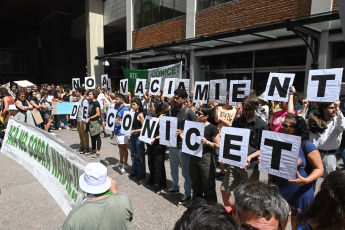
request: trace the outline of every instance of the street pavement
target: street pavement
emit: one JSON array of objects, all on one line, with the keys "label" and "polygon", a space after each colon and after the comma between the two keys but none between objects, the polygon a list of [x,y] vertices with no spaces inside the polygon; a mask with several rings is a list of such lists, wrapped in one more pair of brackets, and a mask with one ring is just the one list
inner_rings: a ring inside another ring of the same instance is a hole
[{"label": "street pavement", "polygon": [[[0,153],[0,230],[12,229],[61,229],[61,228],[66,217],[56,202],[39,182],[25,169],[10,158]],[[134,211],[134,218],[130,225],[130,229],[173,229],[175,223],[187,208],[177,203],[183,194],[171,195],[158,195],[150,188],[144,186],[149,174],[148,167],[146,167],[147,177],[140,181],[128,178],[128,173],[120,174],[118,169],[115,170],[111,167],[118,162],[119,156],[118,147],[109,139],[110,133],[108,130],[106,137],[102,138],[101,159],[96,160],[104,164],[108,169],[108,175],[112,177],[118,184],[118,191],[125,194],[130,198]],[[68,130],[60,130],[52,131],[63,141],[73,149],[79,148],[79,139],[75,128]],[[167,158],[165,163],[167,174],[167,183],[168,189],[171,185],[170,165]],[[219,189],[221,182],[217,180],[216,185],[216,189],[218,197],[218,202],[222,203],[221,195]],[[183,178],[180,170],[179,174],[180,182],[180,192],[184,193],[183,184]],[[93,162],[90,155],[80,155],[89,162]],[[267,174],[261,172],[260,179],[267,180]],[[317,181],[318,188],[323,179]],[[127,162],[131,165],[130,157]],[[342,165],[339,159],[338,164]]]}]

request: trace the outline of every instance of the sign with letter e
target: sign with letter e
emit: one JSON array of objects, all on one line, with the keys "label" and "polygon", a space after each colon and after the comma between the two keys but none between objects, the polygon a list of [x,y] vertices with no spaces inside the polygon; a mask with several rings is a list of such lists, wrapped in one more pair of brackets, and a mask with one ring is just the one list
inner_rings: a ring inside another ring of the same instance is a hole
[{"label": "sign with letter e", "polygon": [[219,153],[219,160],[220,162],[224,161],[227,164],[242,168],[246,167],[248,151],[249,139],[250,133],[250,129],[237,128],[231,127],[223,127],[221,134],[221,142]]},{"label": "sign with letter e", "polygon": [[264,94],[264,98],[268,100],[272,100],[282,102],[288,102],[289,96],[289,92],[290,88],[292,85],[294,80],[295,74],[279,73],[270,73],[269,78],[267,82],[266,89]]},{"label": "sign with letter e", "polygon": [[250,90],[251,80],[232,80],[230,81],[229,96],[229,105],[236,105],[240,103],[242,103],[243,98],[250,95]]},{"label": "sign with letter e", "polygon": [[259,165],[259,171],[262,171],[272,175],[287,179],[287,180],[296,179],[296,173],[298,165],[298,158],[300,149],[301,141],[301,137],[299,136],[292,135],[280,133],[269,131],[264,130],[262,134],[261,143],[260,153],[260,157],[261,161]]},{"label": "sign with letter e", "polygon": [[173,147],[177,147],[177,134],[176,136],[177,128],[177,124],[178,120],[177,117],[161,116],[160,121],[160,133],[159,144]]},{"label": "sign with letter e", "polygon": [[121,127],[121,132],[122,134],[129,135],[131,133],[133,121],[134,119],[135,112],[128,111],[124,111]]},{"label": "sign with letter e", "polygon": [[202,157],[202,154],[203,146],[201,142],[201,139],[204,135],[205,124],[200,122],[188,121],[186,119],[185,123],[184,132],[184,136],[182,146],[182,152],[199,157]]},{"label": "sign with letter e", "polygon": [[139,138],[142,141],[150,144],[153,140],[154,134],[156,129],[159,122],[159,118],[152,117],[148,116],[146,116]]},{"label": "sign with letter e", "polygon": [[342,78],[343,68],[336,68],[332,69],[328,69],[310,70],[308,80],[307,96],[309,101],[318,102],[333,102],[339,99]]}]

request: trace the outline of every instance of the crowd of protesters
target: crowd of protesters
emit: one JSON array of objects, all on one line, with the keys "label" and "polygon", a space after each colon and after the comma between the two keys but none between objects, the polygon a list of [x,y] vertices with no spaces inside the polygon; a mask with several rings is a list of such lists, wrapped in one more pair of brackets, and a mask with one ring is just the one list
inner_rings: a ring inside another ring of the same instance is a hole
[{"label": "crowd of protesters", "polygon": [[[193,91],[188,95],[184,89],[176,89],[172,98],[163,97],[162,92],[156,96],[149,95],[147,87],[143,96],[134,96],[135,92],[124,95],[115,90],[111,93],[100,87],[94,90],[90,90],[80,87],[72,91],[67,87],[57,86],[45,84],[24,88],[11,84],[9,89],[0,88],[2,106],[1,115],[5,127],[10,116],[41,128],[50,133],[52,121],[56,130],[61,128],[61,121],[65,129],[76,125],[80,141],[79,154],[92,154],[92,160],[100,160],[101,143],[105,133],[105,122],[108,109],[113,108],[117,110],[114,129],[110,137],[118,145],[120,160],[112,167],[122,174],[128,171],[128,176],[137,180],[143,180],[146,176],[146,154],[150,175],[145,185],[153,188],[157,194],[171,195],[180,193],[179,180],[179,168],[181,168],[184,181],[184,194],[178,204],[184,205],[203,197],[208,204],[195,205],[184,214],[176,225],[174,229],[197,229],[186,227],[194,215],[201,215],[204,209],[213,209],[224,212],[210,205],[217,202],[216,179],[223,181],[220,190],[225,207],[231,207],[234,220],[223,219],[236,226],[240,225],[243,229],[265,229],[250,224],[245,228],[243,213],[250,212],[255,216],[266,220],[275,219],[272,229],[284,229],[288,215],[291,221],[292,229],[323,229],[324,219],[315,210],[321,211],[323,207],[331,209],[329,205],[322,205],[321,199],[327,198],[336,203],[337,211],[321,212],[330,217],[328,229],[345,229],[345,197],[339,198],[344,190],[345,183],[336,188],[332,187],[337,183],[333,177],[344,182],[344,174],[336,171],[337,153],[341,154],[345,166],[345,141],[342,135],[345,128],[345,119],[340,109],[340,102],[326,103],[311,103],[297,95],[294,86],[290,88],[289,102],[267,101],[261,93],[258,97],[254,90],[236,106],[232,106],[227,103],[222,105],[217,101],[213,103],[208,101],[206,105],[199,103],[193,103]],[[261,136],[264,130],[300,136],[301,140],[296,180],[288,180],[275,176],[269,176],[269,184],[260,184],[259,179],[260,150]],[[246,169],[227,165],[223,162],[218,162],[221,128],[232,127],[250,129],[250,135]],[[177,118],[177,147],[168,147],[159,143],[159,124],[151,143],[146,144],[138,138],[147,115],[161,119],[162,116],[172,116]],[[204,136],[201,140],[203,145],[203,153],[201,158],[182,152],[182,141],[184,137],[184,124],[185,120],[201,122],[205,124]],[[65,102],[78,102],[81,108],[86,102],[88,106],[88,119],[83,122],[81,109],[78,110],[76,121],[69,119],[69,115],[52,115],[52,102]],[[133,111],[135,115],[130,135],[121,134],[121,125],[125,111]],[[172,181],[172,188],[166,188],[166,173],[164,161],[168,152]],[[255,196],[263,196],[253,203],[240,205],[240,200],[245,200],[245,191],[254,191],[251,199],[256,200]],[[318,195],[314,198],[316,180],[322,176],[326,178]],[[32,117],[31,110],[39,110],[43,123],[37,125]],[[275,199],[276,211],[258,203],[261,198],[263,203]],[[129,145],[132,167],[128,165],[128,146]],[[221,172],[216,173],[217,163]],[[262,191],[257,194],[255,192],[259,187]],[[89,145],[89,135],[91,140],[91,149]]]}]

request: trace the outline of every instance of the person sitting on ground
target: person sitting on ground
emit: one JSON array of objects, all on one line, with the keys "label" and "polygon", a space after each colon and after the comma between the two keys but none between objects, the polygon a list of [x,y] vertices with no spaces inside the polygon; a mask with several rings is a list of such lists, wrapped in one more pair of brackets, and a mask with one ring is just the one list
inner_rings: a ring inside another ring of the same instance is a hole
[{"label": "person sitting on ground", "polygon": [[232,215],[235,221],[244,229],[267,230],[267,229],[272,230],[285,229],[289,212],[289,205],[279,193],[278,188],[274,185],[270,185],[260,181],[252,182],[241,184],[234,189],[234,204],[232,212]]},{"label": "person sitting on ground", "polygon": [[108,229],[117,230],[122,230],[129,229],[128,223],[133,220],[133,210],[129,198],[125,195],[117,192],[117,183],[111,178],[107,176],[107,169],[102,163],[88,163],[85,168],[85,172],[80,176],[79,181],[80,188],[86,193],[88,194],[82,204],[72,210],[67,217],[62,228],[63,230],[82,229],[100,229],[104,230]]}]

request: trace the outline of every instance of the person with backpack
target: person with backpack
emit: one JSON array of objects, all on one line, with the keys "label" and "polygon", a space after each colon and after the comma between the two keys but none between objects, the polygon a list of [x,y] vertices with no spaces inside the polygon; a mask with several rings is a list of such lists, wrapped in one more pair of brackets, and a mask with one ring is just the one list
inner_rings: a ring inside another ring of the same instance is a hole
[{"label": "person with backpack", "polygon": [[323,175],[324,170],[321,158],[320,153],[314,144],[308,140],[309,134],[306,123],[302,117],[298,116],[287,116],[282,124],[282,132],[286,134],[301,136],[302,140],[298,160],[297,177],[293,180],[289,180],[275,176],[273,176],[273,181],[278,187],[281,195],[286,199],[290,206],[291,214],[291,221],[292,229],[296,229],[296,217],[312,203],[314,199],[314,182]]}]

